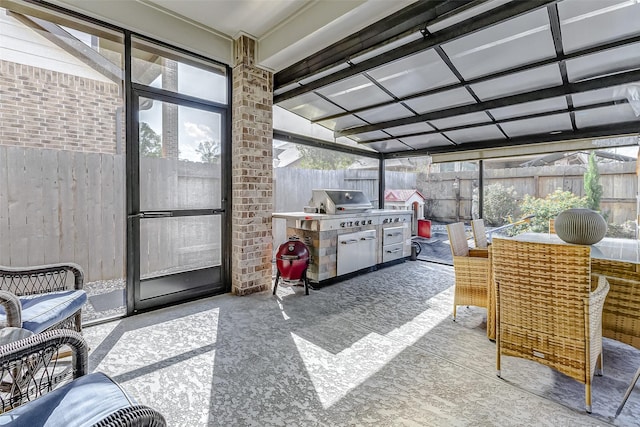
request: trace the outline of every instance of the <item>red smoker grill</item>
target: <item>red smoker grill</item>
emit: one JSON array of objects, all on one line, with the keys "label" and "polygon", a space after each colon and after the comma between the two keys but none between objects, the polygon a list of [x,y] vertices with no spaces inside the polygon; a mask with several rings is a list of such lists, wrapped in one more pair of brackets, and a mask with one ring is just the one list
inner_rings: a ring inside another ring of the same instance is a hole
[{"label": "red smoker grill", "polygon": [[289,240],[279,246],[276,255],[276,262],[277,272],[273,290],[274,296],[280,279],[288,281],[300,281],[304,282],[305,294],[309,295],[308,286],[308,279],[306,274],[310,261],[310,254],[308,249],[305,244],[298,240]]}]

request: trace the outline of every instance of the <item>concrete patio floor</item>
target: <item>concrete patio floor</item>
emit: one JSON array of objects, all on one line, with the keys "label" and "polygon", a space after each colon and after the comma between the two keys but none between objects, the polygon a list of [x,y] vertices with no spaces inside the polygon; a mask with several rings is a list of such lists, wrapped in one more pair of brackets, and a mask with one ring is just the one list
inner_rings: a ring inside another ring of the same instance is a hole
[{"label": "concrete patio floor", "polygon": [[83,332],[90,345],[90,369],[111,375],[140,402],[158,408],[171,426],[502,426],[531,425],[566,426],[640,426],[640,386],[636,388],[619,418],[612,417],[636,369],[640,366],[640,350],[605,338],[604,347],[605,375],[593,380],[593,415],[584,413],[584,385],[534,362],[505,357],[502,366],[503,380],[495,376],[495,344],[486,338],[486,310],[474,307],[458,309],[458,322],[451,322],[454,270],[449,266],[420,261],[409,261],[315,290],[305,297],[303,288],[279,286],[277,296],[264,292],[244,297],[222,295],[87,328]]}]

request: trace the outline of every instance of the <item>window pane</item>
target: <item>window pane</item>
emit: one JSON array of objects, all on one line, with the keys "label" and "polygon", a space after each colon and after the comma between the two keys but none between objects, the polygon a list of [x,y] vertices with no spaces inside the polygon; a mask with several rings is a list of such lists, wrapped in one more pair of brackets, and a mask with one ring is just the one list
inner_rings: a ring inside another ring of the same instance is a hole
[{"label": "window pane", "polygon": [[221,114],[140,97],[139,126],[140,180],[141,210],[208,209],[221,207],[221,168],[220,159],[221,137]]},{"label": "window pane", "polygon": [[133,82],[155,87],[182,94],[196,97],[224,104],[228,104],[227,81],[225,68],[174,52],[152,44],[148,42],[134,39],[132,43],[132,78]]}]

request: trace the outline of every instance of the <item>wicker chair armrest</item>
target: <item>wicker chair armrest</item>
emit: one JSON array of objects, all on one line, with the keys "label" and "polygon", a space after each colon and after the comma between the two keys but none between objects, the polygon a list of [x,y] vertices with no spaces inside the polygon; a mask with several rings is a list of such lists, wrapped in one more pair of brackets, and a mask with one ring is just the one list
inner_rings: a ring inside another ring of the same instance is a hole
[{"label": "wicker chair armrest", "polygon": [[[83,288],[84,280],[84,272],[80,265],[73,263],[56,263],[52,264],[24,267],[14,267],[0,266],[0,280],[3,284],[3,289],[6,289],[6,284],[21,279],[19,278],[42,276],[49,274],[60,274],[68,271],[74,275],[74,289],[79,290]],[[51,292],[59,289],[59,284],[54,280],[49,281],[39,281],[38,284],[40,288],[35,291],[29,293],[40,293]],[[14,289],[8,289],[17,294],[21,295],[19,291]]]},{"label": "wicker chair armrest", "polygon": [[81,334],[75,331],[67,329],[56,329],[32,335],[32,336],[0,346],[0,368],[15,362],[19,363],[26,358],[47,350],[53,348],[60,348],[64,346],[69,346],[74,354],[73,379],[86,374],[88,370],[88,346]]},{"label": "wicker chair armrest", "polygon": [[21,304],[17,296],[12,293],[8,291],[0,290],[0,305],[2,305],[5,311],[6,315],[6,325],[2,326],[17,327],[22,327],[21,308]]},{"label": "wicker chair armrest", "polygon": [[93,427],[166,427],[166,422],[163,416],[158,412],[152,408],[142,405],[137,405],[119,409],[94,425]]},{"label": "wicker chair armrest", "polygon": [[469,251],[469,256],[471,257],[475,257],[488,258],[488,249],[486,248],[470,248]]},{"label": "wicker chair armrest", "polygon": [[594,276],[598,278],[598,285],[595,290],[590,292],[589,297],[589,302],[590,312],[592,313],[596,311],[602,312],[605,300],[610,288],[609,283],[605,276]]}]

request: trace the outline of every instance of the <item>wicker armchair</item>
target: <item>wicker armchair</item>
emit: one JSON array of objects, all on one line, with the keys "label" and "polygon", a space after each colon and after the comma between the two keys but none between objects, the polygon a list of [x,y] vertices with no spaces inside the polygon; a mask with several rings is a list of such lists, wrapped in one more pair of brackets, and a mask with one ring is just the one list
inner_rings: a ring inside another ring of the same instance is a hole
[{"label": "wicker armchair", "polygon": [[447,224],[447,228],[453,259],[455,278],[455,285],[453,315],[454,322],[456,318],[457,305],[470,305],[488,308],[488,289],[489,261],[487,257],[487,250],[470,250],[468,246],[463,222]]},{"label": "wicker armchair", "polygon": [[53,329],[71,329],[81,333],[81,309],[87,300],[86,292],[82,289],[84,276],[81,266],[71,263],[20,268],[0,266],[0,304],[5,308],[5,313],[0,314],[0,325],[22,328],[38,333]]},{"label": "wicker armchair", "polygon": [[[591,382],[597,367],[602,368],[602,309],[610,286],[605,278],[591,275],[590,246],[523,242],[495,238],[492,243],[492,265],[497,297],[496,303],[497,307],[496,365],[498,376],[501,376],[501,355],[519,357],[541,363],[585,384],[586,411],[591,413]],[[590,291],[597,282],[596,290]]]},{"label": "wicker armchair", "polygon": [[471,221],[472,231],[475,244],[475,247],[479,249],[484,248],[484,249],[488,248],[488,243],[486,231],[483,219],[476,219]]},{"label": "wicker armchair", "polygon": [[[31,426],[56,426],[75,427],[88,426],[101,427],[132,426],[165,427],[166,423],[163,416],[153,409],[136,403],[120,386],[107,376],[101,373],[94,373],[86,375],[88,363],[88,347],[80,334],[70,330],[52,330],[0,346],[0,373],[2,380],[0,387],[0,425]],[[71,348],[70,361],[56,357],[62,348]]]}]

